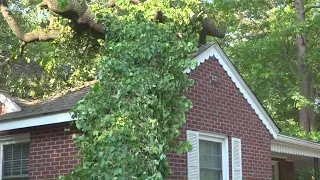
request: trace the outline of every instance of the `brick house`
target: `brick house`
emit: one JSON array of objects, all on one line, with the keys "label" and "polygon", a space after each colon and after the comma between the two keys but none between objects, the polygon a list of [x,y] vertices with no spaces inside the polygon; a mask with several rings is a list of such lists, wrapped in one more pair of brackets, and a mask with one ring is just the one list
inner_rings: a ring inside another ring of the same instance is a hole
[{"label": "brick house", "polygon": [[[229,179],[236,180],[271,180],[295,180],[295,167],[304,168],[313,168],[318,169],[318,158],[320,158],[320,144],[282,135],[279,129],[262,106],[218,44],[214,44],[203,47],[195,57],[198,63],[197,68],[186,70],[190,78],[195,79],[195,84],[186,95],[193,101],[193,107],[187,114],[187,122],[181,131],[181,138],[190,140],[194,150],[181,156],[174,154],[168,154],[169,162],[173,170],[173,174],[169,179],[174,180],[225,180]],[[76,129],[65,130],[73,120],[68,112],[72,106],[88,92],[89,88],[85,86],[43,102],[32,102],[11,98],[4,94],[0,94],[1,109],[0,124],[0,179],[53,179],[60,175],[68,174],[80,162],[72,157],[78,152],[72,139],[72,134],[77,132]]]}]

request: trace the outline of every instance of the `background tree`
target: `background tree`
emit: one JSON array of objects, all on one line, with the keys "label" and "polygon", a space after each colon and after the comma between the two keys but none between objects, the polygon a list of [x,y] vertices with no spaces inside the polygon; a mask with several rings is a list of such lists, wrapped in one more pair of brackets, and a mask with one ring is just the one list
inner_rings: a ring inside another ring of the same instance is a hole
[{"label": "background tree", "polygon": [[215,14],[215,19],[222,19],[221,23],[229,25],[228,30],[228,36],[223,41],[225,48],[234,61],[236,65],[274,119],[278,121],[280,125],[290,125],[284,121],[291,119],[297,120],[305,131],[317,130],[315,120],[318,109],[317,105],[319,97],[319,49],[319,41],[318,37],[319,29],[319,15],[318,2],[314,0],[300,1],[301,0],[289,1],[285,0],[279,1],[267,1],[263,0],[255,1],[224,1],[216,0],[214,6],[209,6],[210,10],[221,13]]}]

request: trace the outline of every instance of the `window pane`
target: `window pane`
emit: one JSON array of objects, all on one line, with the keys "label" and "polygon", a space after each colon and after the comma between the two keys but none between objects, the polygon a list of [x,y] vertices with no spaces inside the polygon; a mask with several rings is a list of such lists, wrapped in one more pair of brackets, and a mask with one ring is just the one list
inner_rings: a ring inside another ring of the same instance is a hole
[{"label": "window pane", "polygon": [[200,180],[222,180],[222,176],[221,171],[217,170],[210,170],[204,169],[200,169]]},{"label": "window pane", "polygon": [[12,146],[4,146],[3,152],[4,154],[4,161],[12,161]]},{"label": "window pane", "polygon": [[22,163],[22,174],[28,174],[29,172],[29,160],[23,160]]},{"label": "window pane", "polygon": [[221,156],[221,143],[213,142],[202,140],[200,140],[200,153],[210,155],[217,155]]},{"label": "window pane", "polygon": [[3,165],[4,166],[3,169],[3,176],[11,176],[12,162],[10,161],[8,162],[4,162]]},{"label": "window pane", "polygon": [[26,177],[22,177],[28,175],[29,167],[29,143],[21,143],[17,144],[3,145],[3,153],[4,157],[3,166],[3,179],[7,179],[22,180],[29,179]]},{"label": "window pane", "polygon": [[221,169],[221,157],[219,156],[202,155],[200,155],[200,156],[200,166],[201,168],[214,169]]}]

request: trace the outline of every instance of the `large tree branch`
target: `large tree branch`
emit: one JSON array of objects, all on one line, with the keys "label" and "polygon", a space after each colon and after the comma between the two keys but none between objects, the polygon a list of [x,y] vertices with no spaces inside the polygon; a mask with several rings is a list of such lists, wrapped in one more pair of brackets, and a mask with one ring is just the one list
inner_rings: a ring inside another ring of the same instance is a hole
[{"label": "large tree branch", "polygon": [[226,34],[226,30],[225,29],[221,29],[217,28],[215,24],[211,22],[208,18],[205,18],[202,22],[202,28],[203,28],[201,32],[200,33],[199,45],[203,45],[206,44],[206,37],[209,36],[221,38],[224,38]]},{"label": "large tree branch", "polygon": [[80,31],[84,30],[86,26],[93,30],[97,33],[104,35],[106,33],[105,29],[103,25],[96,22],[94,13],[91,10],[86,3],[81,2],[83,1],[74,0],[70,0],[69,4],[64,8],[59,7],[59,5],[58,0],[44,0],[39,4],[37,5],[40,7],[47,8],[51,11],[62,16],[63,17],[70,19],[76,26],[79,25],[76,31],[78,30]]},{"label": "large tree branch", "polygon": [[310,11],[311,9],[320,8],[320,5],[316,5],[318,6],[311,6],[305,9],[305,11],[303,13],[304,16],[308,11]]},{"label": "large tree branch", "polygon": [[58,31],[54,30],[49,30],[48,32],[40,31],[31,32],[25,33],[15,20],[13,16],[10,13],[8,9],[8,5],[6,1],[7,0],[0,0],[0,9],[5,21],[6,21],[10,28],[17,37],[22,41],[26,43],[30,43],[40,41],[45,41],[52,40],[56,38],[58,34]]}]

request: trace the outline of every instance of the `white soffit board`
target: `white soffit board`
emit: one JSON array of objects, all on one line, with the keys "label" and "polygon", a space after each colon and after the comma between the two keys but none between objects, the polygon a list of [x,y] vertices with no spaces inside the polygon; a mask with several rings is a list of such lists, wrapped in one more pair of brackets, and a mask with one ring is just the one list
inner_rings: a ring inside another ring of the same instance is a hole
[{"label": "white soffit board", "polygon": [[287,136],[279,134],[277,139],[271,141],[271,151],[274,152],[286,154],[297,155],[301,156],[314,157],[320,158],[320,144],[318,143],[313,142]]},{"label": "white soffit board", "polygon": [[11,120],[5,121],[7,120],[0,121],[0,132],[10,130],[22,128],[33,127],[37,126],[53,124],[67,122],[73,121],[73,120],[70,113],[68,112],[62,112],[64,113],[50,114],[46,115],[42,115],[35,117],[29,117],[21,119]]},{"label": "white soffit board", "polygon": [[[241,76],[229,59],[218,44],[215,43],[208,48],[203,52],[198,55],[194,58],[197,62],[197,66],[198,66],[203,63],[207,60],[213,60],[217,59],[219,63],[227,73],[228,75],[232,80],[248,102],[251,106],[262,122],[266,127],[275,139],[276,139],[279,132],[280,132],[278,128],[274,122],[270,117],[251,90],[242,78]],[[186,68],[185,73],[189,73],[194,69],[187,69]],[[215,57],[215,59],[213,58],[209,58],[211,57]]]},{"label": "white soffit board", "polygon": [[21,107],[19,106],[14,102],[2,94],[0,92],[0,103],[1,101],[4,105],[5,103],[6,109],[6,113],[17,112],[17,111],[21,111]]}]

